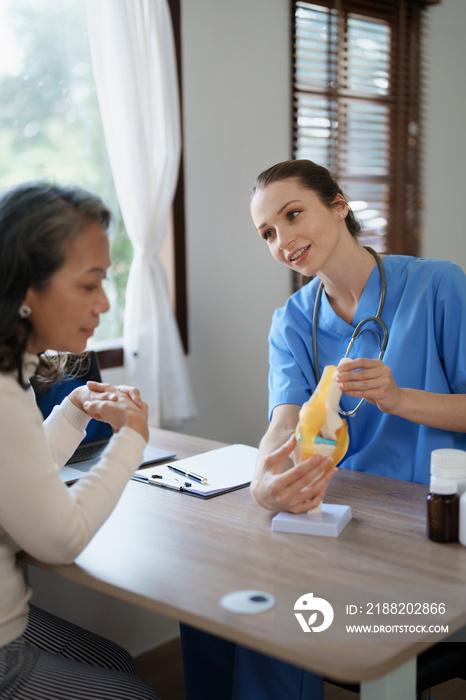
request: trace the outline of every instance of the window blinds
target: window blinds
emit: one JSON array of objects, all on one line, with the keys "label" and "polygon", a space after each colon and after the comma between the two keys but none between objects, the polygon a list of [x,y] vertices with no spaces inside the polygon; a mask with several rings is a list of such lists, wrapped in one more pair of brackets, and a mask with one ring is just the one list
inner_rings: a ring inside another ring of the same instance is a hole
[{"label": "window blinds", "polygon": [[295,158],[307,158],[327,167],[340,183],[364,229],[361,242],[374,246],[378,251],[416,255],[418,251],[420,192],[420,45],[424,2],[420,0],[294,0],[293,5],[293,142]]}]

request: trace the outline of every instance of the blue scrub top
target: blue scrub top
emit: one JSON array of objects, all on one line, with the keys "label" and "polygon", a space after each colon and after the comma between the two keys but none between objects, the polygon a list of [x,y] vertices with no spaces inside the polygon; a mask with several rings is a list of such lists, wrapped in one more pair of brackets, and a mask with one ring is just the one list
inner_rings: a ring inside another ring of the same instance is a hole
[{"label": "blue scrub top", "polygon": [[[382,316],[389,330],[389,339],[383,360],[390,368],[395,381],[399,386],[439,393],[466,393],[466,277],[461,268],[449,262],[390,255],[382,258],[387,280],[386,300]],[[382,413],[376,406],[364,402],[354,417],[348,418],[350,444],[341,467],[424,484],[429,484],[431,450],[441,448],[454,448],[466,450],[466,433],[455,433],[423,426],[398,417]],[[269,339],[270,359],[269,384],[269,416],[277,405],[286,403],[300,405],[308,400],[316,385],[312,349],[312,320],[314,304],[320,280],[316,278],[290,297],[286,305],[274,313]],[[355,327],[362,319],[376,315],[382,285],[377,265],[368,279],[351,325],[347,323],[333,311],[324,290],[319,310],[317,335],[320,373],[327,364],[336,365],[345,354]],[[370,324],[373,330],[364,331],[351,348],[350,357],[378,357],[377,325]],[[354,398],[342,396],[341,407],[349,411],[359,402]]]}]

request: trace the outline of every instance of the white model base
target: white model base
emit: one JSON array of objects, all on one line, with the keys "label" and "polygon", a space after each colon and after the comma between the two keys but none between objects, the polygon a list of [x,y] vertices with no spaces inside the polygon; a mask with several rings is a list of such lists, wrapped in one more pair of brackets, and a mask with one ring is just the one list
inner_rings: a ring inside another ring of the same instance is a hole
[{"label": "white model base", "polygon": [[300,534],[315,535],[333,537],[337,537],[352,518],[351,506],[328,504],[324,503],[320,512],[314,512],[299,514],[295,514],[283,512],[278,513],[272,520],[271,529],[274,531],[286,532]]}]

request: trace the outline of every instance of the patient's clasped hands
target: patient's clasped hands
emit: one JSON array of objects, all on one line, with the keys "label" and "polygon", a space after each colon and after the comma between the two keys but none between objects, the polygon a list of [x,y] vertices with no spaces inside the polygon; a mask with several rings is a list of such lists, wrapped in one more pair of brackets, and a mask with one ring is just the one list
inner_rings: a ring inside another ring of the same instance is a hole
[{"label": "patient's clasped hands", "polygon": [[149,432],[147,423],[148,417],[148,406],[141,398],[138,388],[123,385],[115,386],[111,384],[91,381],[85,386],[77,388],[70,393],[69,398],[75,405],[86,413],[92,418],[109,423],[115,432],[125,426],[130,427],[140,433],[147,443],[149,437]]}]

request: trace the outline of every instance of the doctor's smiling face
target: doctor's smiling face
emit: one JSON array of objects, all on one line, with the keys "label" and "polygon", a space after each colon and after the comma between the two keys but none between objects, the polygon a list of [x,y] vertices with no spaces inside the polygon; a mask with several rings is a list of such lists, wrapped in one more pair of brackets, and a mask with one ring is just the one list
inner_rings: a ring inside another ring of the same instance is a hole
[{"label": "doctor's smiling face", "polygon": [[342,195],[338,193],[330,206],[324,203],[315,191],[306,187],[295,177],[270,182],[262,187],[256,187],[251,202],[251,215],[255,226],[260,236],[266,241],[272,255],[277,261],[306,276],[312,276],[325,269],[326,264],[338,245],[349,209]]}]

